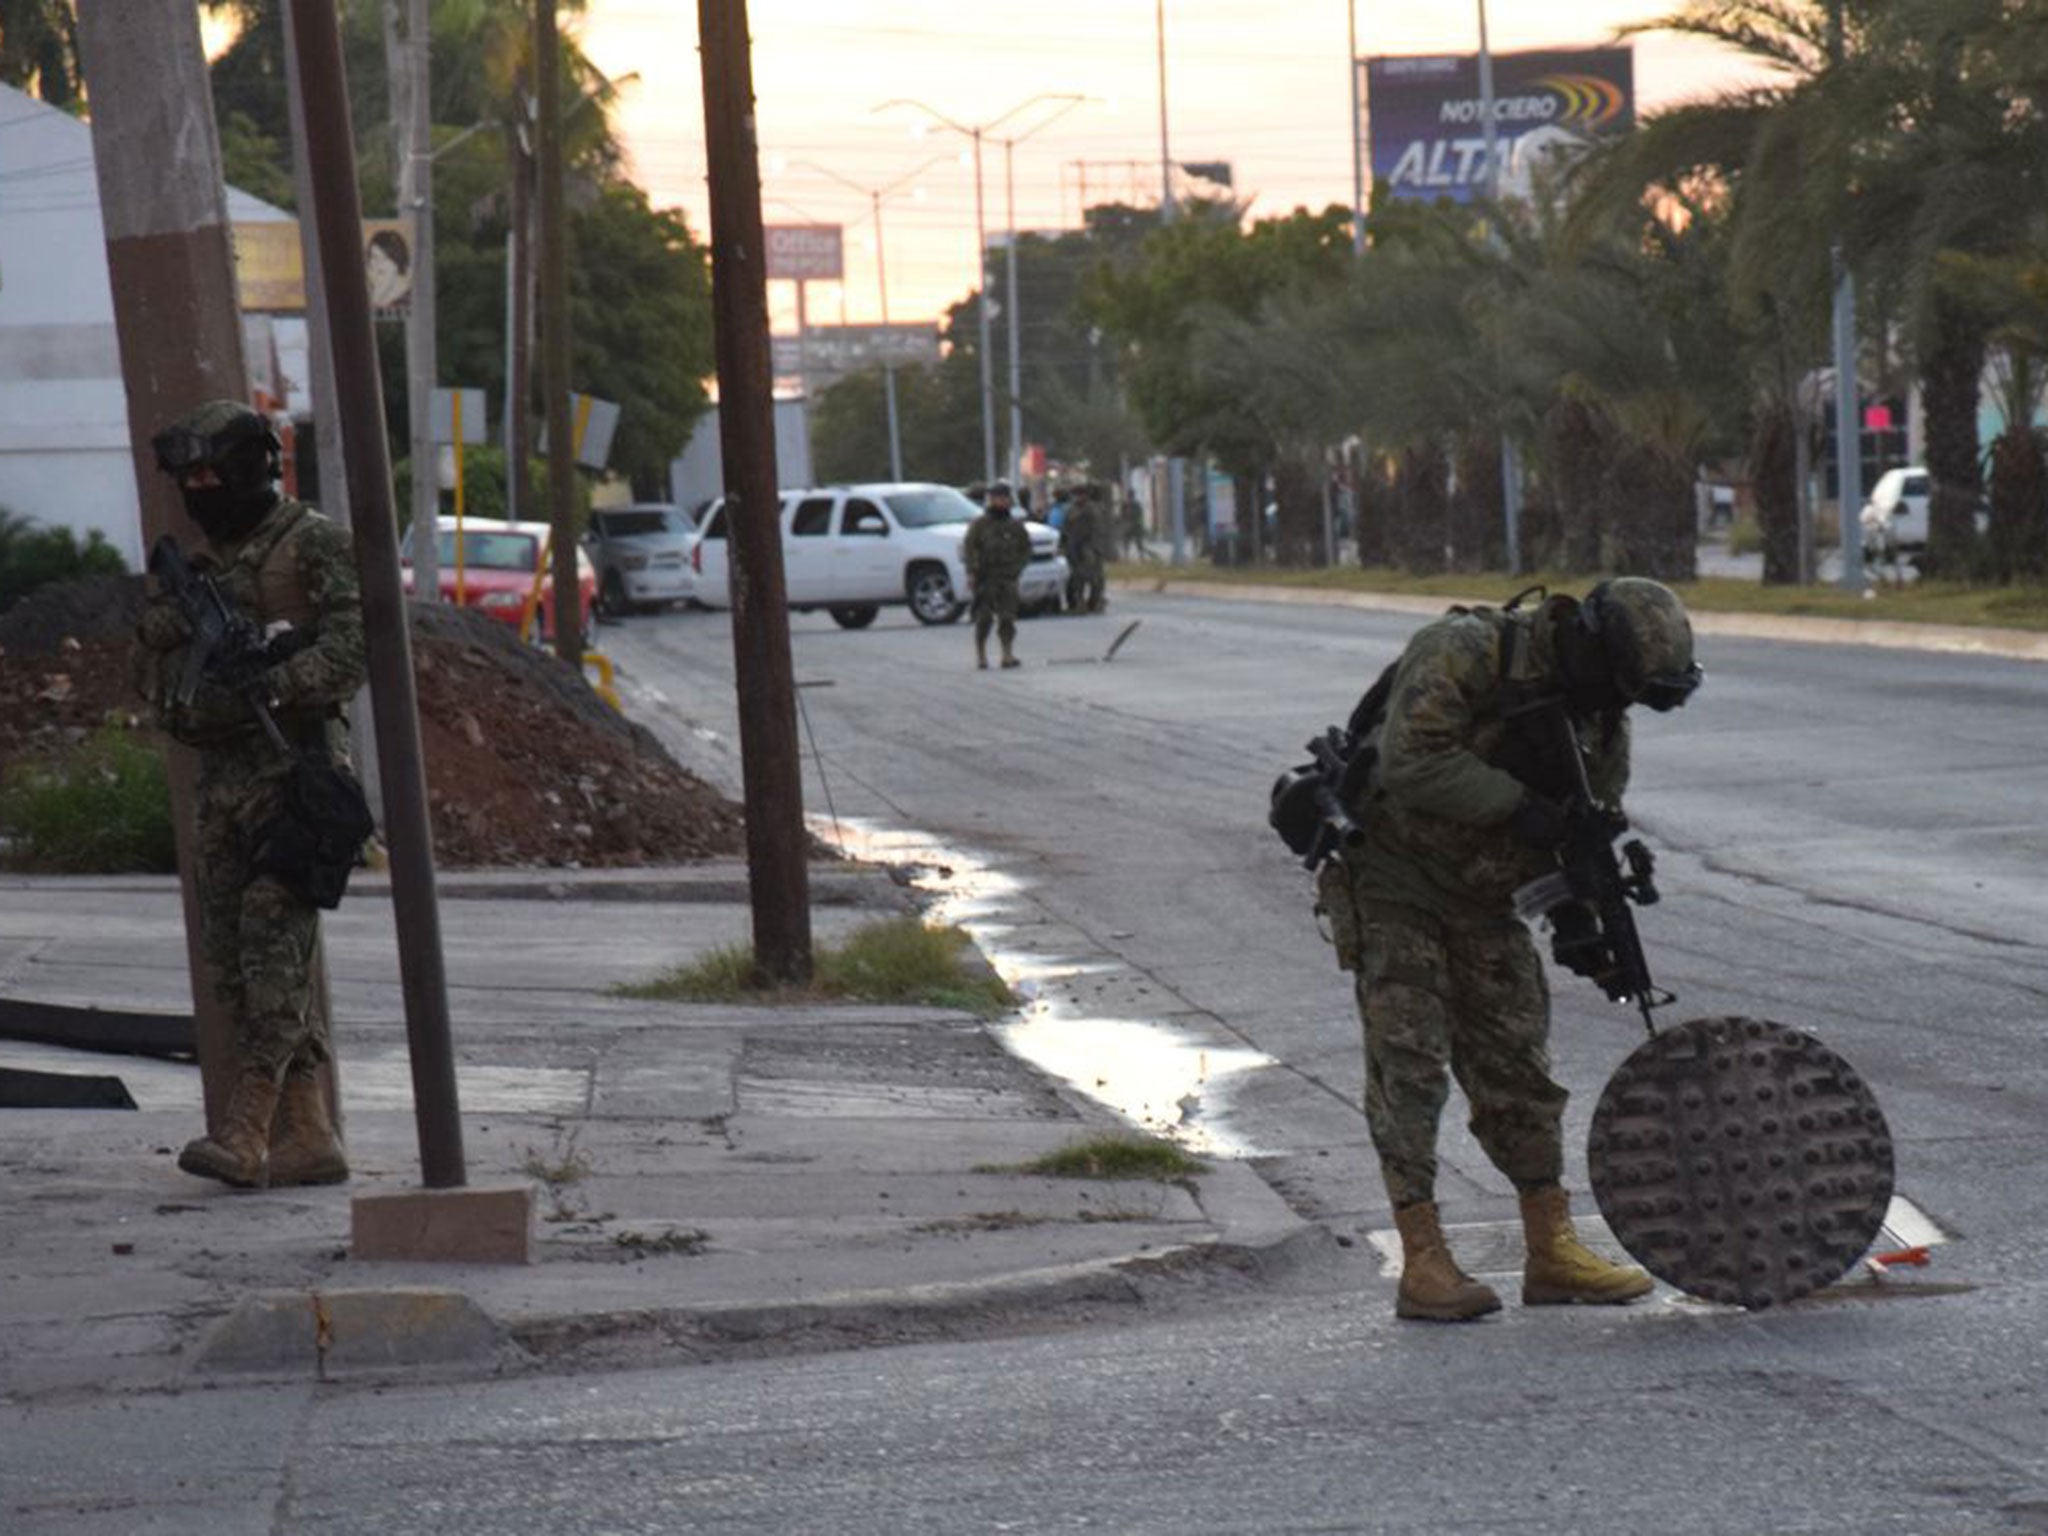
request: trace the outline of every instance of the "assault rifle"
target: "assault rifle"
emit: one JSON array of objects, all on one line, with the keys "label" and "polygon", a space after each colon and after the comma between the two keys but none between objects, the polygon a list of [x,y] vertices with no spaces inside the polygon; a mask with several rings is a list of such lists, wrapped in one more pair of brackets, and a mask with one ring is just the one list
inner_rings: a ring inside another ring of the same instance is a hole
[{"label": "assault rifle", "polygon": [[194,570],[170,535],[157,539],[147,563],[164,591],[177,602],[192,633],[184,664],[170,697],[179,705],[190,704],[202,680],[224,687],[244,698],[269,739],[288,764],[279,812],[257,830],[256,871],[273,875],[307,903],[330,910],[339,904],[363,843],[376,827],[361,785],[345,767],[329,761],[324,747],[313,745],[294,751],[270,710],[262,675],[312,644],[311,632],[295,627],[268,639],[251,619],[237,612],[209,575]]},{"label": "assault rifle", "polygon": [[192,634],[178,680],[170,693],[175,704],[189,705],[202,681],[210,681],[243,695],[271,742],[288,758],[293,755],[264,698],[259,682],[263,673],[306,647],[312,637],[292,629],[268,640],[254,622],[234,609],[210,575],[194,570],[173,537],[165,534],[153,544],[147,565],[165,593],[176,602]]},{"label": "assault rifle", "polygon": [[1570,830],[1560,851],[1560,870],[1528,883],[1515,892],[1516,911],[1526,919],[1548,915],[1553,927],[1553,953],[1561,964],[1596,981],[1611,1000],[1635,1003],[1648,1031],[1654,1037],[1653,1009],[1675,1002],[1675,994],[1657,987],[1651,979],[1632,908],[1657,903],[1653,856],[1641,839],[1631,839],[1616,851],[1615,840],[1628,824],[1619,814],[1594,799],[1577,734],[1561,702],[1548,697],[1525,707],[1540,727],[1552,734],[1556,757],[1571,769],[1573,784],[1567,811]]}]

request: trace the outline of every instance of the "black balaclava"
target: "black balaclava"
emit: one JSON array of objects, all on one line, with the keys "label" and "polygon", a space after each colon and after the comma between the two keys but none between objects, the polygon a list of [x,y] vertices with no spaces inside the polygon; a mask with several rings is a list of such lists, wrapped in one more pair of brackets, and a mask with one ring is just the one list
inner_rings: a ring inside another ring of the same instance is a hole
[{"label": "black balaclava", "polygon": [[248,535],[280,500],[271,478],[268,446],[262,439],[237,444],[212,463],[221,484],[208,487],[179,486],[187,513],[213,543],[233,542]]}]

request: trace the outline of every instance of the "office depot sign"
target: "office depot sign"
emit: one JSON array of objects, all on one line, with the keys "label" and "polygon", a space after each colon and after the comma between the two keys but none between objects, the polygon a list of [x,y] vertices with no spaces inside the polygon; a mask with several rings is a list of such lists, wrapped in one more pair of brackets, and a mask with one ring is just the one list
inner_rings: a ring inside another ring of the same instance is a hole
[{"label": "office depot sign", "polygon": [[772,280],[812,281],[841,281],[843,274],[843,226],[811,225],[765,225],[767,277]]}]

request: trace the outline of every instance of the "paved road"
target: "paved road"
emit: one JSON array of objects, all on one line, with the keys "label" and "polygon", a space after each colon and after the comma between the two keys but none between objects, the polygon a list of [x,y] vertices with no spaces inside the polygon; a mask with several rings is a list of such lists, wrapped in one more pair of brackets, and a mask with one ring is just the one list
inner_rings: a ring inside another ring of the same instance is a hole
[{"label": "paved road", "polygon": [[[951,869],[952,907],[1041,998],[1015,1036],[1020,1049],[1086,1045],[1082,1082],[1188,1137],[1247,1147],[1273,1183],[1350,1246],[1274,1288],[1198,1280],[1200,1307],[1063,1319],[1028,1337],[692,1368],[405,1386],[224,1388],[119,1403],[45,1401],[11,1426],[9,1451],[50,1472],[30,1532],[487,1532],[1108,1530],[1621,1533],[2048,1532],[2048,1301],[2035,1244],[2048,1212],[2048,1134],[2039,1033],[2048,983],[2042,748],[2048,666],[1749,640],[1708,643],[1709,686],[1691,709],[1643,722],[1632,808],[1660,853],[1667,901],[1642,919],[1653,962],[1687,1015],[1751,1012],[1815,1030],[1865,1070],[1892,1120],[1904,1190],[1955,1235],[1926,1279],[1757,1316],[1662,1297],[1626,1311],[1516,1308],[1467,1329],[1396,1325],[1368,1237],[1386,1224],[1356,1105],[1361,1069],[1346,988],[1309,925],[1304,879],[1262,824],[1270,778],[1394,653],[1412,617],[1119,594],[1110,616],[1026,625],[1021,672],[975,674],[964,629],[922,630],[895,614],[860,634],[796,620],[813,806],[860,820],[865,842],[916,831]],[[648,716],[710,770],[731,772],[731,649],[723,618],[680,613],[604,633]],[[1591,1097],[1641,1027],[1568,978],[1558,992],[1559,1071],[1575,1092],[1570,1141],[1580,1143]],[[1512,1266],[1508,1192],[1454,1127],[1445,1189],[1476,1269]],[[146,1505],[94,1494],[83,1442],[131,1488],[159,1469],[161,1494]],[[1112,666],[1091,662],[1131,617],[1144,621]]]},{"label": "paved road", "polygon": [[[1363,1072],[1345,984],[1310,924],[1305,879],[1262,822],[1270,780],[1321,723],[1338,720],[1416,622],[1404,614],[1121,594],[1110,616],[1038,620],[1023,627],[1021,673],[974,673],[964,629],[926,630],[895,614],[859,634],[798,617],[794,658],[809,727],[808,804],[927,833],[1009,878],[979,883],[959,909],[1013,970],[1042,983],[1047,1049],[1093,1040],[1088,1070],[1118,1093],[1121,1063],[1100,1061],[1104,1035],[1137,1051],[1167,1026],[1217,1064],[1249,1050],[1278,1064],[1213,1079],[1197,1093],[1192,1127],[1262,1154],[1261,1165],[1314,1215],[1363,1224],[1383,1215],[1357,1109]],[[1879,1090],[1903,1153],[1902,1189],[1985,1253],[2009,1231],[2030,1234],[2048,1201],[2025,1174],[2043,1155],[2043,1069],[2036,1044],[2048,971],[2048,815],[2043,815],[2048,669],[2036,663],[1785,642],[1706,641],[1707,687],[1688,710],[1640,721],[1632,812],[1658,853],[1666,901],[1641,919],[1657,977],[1681,995],[1676,1017],[1753,1014],[1814,1031],[1860,1066]],[[729,735],[730,637],[723,615],[674,615],[613,632],[629,676],[663,688],[666,717]],[[1597,1086],[1641,1036],[1633,1017],[1569,976],[1557,984],[1559,1068],[1575,1095],[1570,1142],[1578,1146]],[[1446,1199],[1503,1200],[1508,1192],[1462,1131],[1450,1133]],[[1182,1124],[1189,1087],[1162,1052],[1148,1104],[1155,1123]],[[1092,662],[1131,618],[1143,619],[1112,665]],[[1112,1021],[1091,1034],[1057,1025],[1075,1016]]]}]

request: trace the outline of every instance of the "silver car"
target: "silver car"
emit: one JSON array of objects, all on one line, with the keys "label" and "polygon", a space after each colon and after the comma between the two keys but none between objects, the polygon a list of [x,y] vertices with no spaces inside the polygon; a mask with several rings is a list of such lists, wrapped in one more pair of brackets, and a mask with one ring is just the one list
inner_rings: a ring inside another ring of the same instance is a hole
[{"label": "silver car", "polygon": [[609,617],[662,608],[690,600],[696,591],[691,556],[697,537],[696,525],[685,510],[667,503],[639,503],[593,509],[583,543],[597,572],[599,611]]}]

